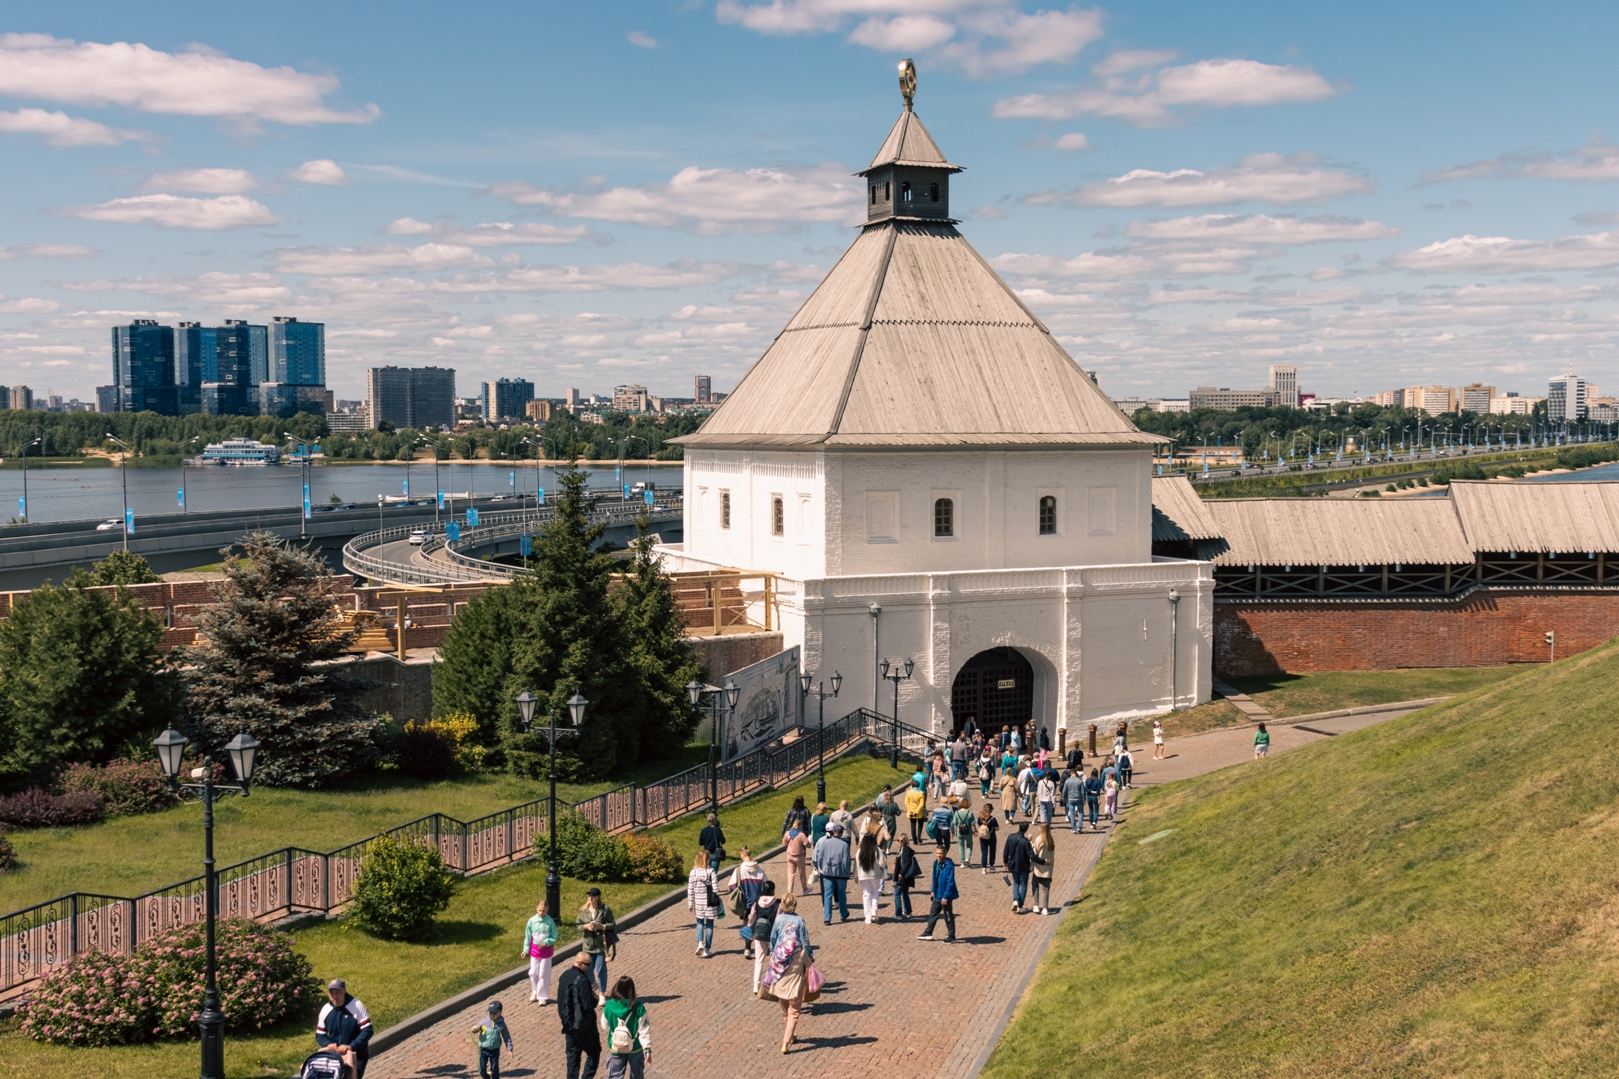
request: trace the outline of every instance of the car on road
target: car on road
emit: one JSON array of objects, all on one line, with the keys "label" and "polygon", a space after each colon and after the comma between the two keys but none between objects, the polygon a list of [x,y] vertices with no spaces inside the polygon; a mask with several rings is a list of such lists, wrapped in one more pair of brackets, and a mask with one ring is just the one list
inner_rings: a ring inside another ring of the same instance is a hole
[{"label": "car on road", "polygon": [[418,529],[412,532],[409,537],[409,543],[412,545],[420,545],[424,544],[427,537],[427,531]]},{"label": "car on road", "polygon": [[110,519],[96,526],[96,531],[108,531],[122,529],[124,522],[120,519]]}]

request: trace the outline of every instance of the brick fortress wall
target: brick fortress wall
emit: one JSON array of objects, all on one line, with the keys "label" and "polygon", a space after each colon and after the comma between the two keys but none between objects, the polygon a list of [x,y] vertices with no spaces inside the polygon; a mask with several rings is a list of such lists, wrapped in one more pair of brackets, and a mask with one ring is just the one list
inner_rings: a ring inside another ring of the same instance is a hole
[{"label": "brick fortress wall", "polygon": [[1619,635],[1619,594],[1602,592],[1528,593],[1477,593],[1452,603],[1364,603],[1342,602],[1216,603],[1214,611],[1214,664],[1217,677],[1343,670],[1373,670],[1418,667],[1459,667],[1544,662],[1549,658],[1544,633],[1554,631],[1558,657],[1584,652]]}]

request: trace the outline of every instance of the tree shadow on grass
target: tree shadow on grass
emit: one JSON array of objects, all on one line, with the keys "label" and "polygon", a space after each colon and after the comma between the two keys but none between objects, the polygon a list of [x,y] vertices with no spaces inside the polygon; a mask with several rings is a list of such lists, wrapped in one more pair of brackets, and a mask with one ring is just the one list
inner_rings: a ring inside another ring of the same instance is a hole
[{"label": "tree shadow on grass", "polygon": [[465,920],[436,921],[433,934],[419,943],[430,947],[481,942],[496,939],[506,931],[500,926],[495,924]]}]

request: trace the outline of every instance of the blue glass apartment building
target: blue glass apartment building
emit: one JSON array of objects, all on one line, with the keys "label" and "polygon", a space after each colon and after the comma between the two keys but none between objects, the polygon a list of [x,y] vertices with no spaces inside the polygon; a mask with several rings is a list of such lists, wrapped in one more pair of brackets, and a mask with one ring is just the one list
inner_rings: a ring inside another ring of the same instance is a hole
[{"label": "blue glass apartment building", "polygon": [[150,320],[135,320],[130,326],[113,328],[114,391],[110,396],[117,411],[153,411],[165,414],[260,415],[290,415],[299,411],[325,411],[324,325],[278,316],[268,326],[227,319],[218,328],[184,321],[176,328],[162,327]]},{"label": "blue glass apartment building", "polygon": [[126,326],[112,327],[114,394],[119,410],[127,412],[150,411],[166,414],[177,414],[178,404],[174,379],[175,357],[175,336],[173,327],[160,326],[153,320],[136,319]]}]

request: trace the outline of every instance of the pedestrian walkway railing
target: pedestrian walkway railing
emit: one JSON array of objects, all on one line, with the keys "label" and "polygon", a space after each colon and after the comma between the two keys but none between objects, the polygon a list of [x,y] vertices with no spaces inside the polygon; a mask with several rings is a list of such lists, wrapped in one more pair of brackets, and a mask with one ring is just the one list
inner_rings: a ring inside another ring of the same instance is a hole
[{"label": "pedestrian walkway railing", "polygon": [[[537,837],[547,834],[547,800],[539,798],[466,822],[436,812],[327,853],[289,846],[218,870],[217,900],[220,917],[272,920],[303,913],[331,913],[351,902],[360,867],[371,846],[384,836],[413,839],[436,846],[449,869],[463,876],[486,872],[527,857]],[[722,806],[806,775],[820,764],[886,739],[890,720],[862,709],[824,726],[801,730],[793,740],[764,746],[729,762],[702,765],[649,785],[628,784],[572,805],[571,810],[606,831],[621,832],[671,822],[715,803]],[[0,997],[14,994],[70,958],[94,950],[125,954],[169,929],[204,920],[207,882],[201,875],[132,898],[75,892],[0,917]],[[902,724],[901,737],[913,738]]]}]

